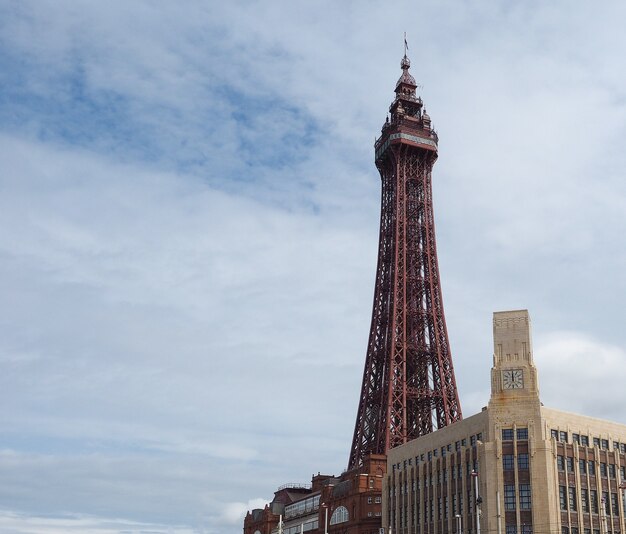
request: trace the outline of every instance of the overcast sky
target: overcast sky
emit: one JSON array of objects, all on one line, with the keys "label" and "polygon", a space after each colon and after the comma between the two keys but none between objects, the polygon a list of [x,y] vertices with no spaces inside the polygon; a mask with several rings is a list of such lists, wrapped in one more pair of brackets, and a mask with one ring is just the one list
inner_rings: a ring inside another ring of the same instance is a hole
[{"label": "overcast sky", "polygon": [[378,238],[380,180],[373,162],[373,146],[393,96],[406,30],[413,75],[440,137],[439,159],[433,174],[438,247],[446,315],[463,412],[471,416],[488,402],[493,310],[528,308],[533,321],[535,356],[545,405],[626,423],[625,239],[626,229],[626,4],[619,2],[337,2],[0,0],[0,477],[0,530],[3,534],[112,533],[239,534],[245,510],[270,500],[277,485],[309,482],[312,472],[339,473],[347,464],[368,337]]}]

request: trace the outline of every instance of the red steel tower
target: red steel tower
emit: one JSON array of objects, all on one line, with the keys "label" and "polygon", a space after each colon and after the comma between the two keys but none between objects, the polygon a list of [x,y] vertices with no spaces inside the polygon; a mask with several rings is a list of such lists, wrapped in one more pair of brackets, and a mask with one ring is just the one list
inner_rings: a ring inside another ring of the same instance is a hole
[{"label": "red steel tower", "polygon": [[417,97],[415,80],[409,72],[410,62],[405,53],[401,62],[402,74],[395,87],[396,96],[390,107],[390,115],[382,127],[382,134],[375,144],[375,160],[382,179],[381,216],[377,270],[371,327],[358,411],[348,469],[358,467],[369,453],[386,454],[389,449],[462,419],[444,314],[436,249],[431,180],[432,167],[437,158],[438,140],[421,98]]}]

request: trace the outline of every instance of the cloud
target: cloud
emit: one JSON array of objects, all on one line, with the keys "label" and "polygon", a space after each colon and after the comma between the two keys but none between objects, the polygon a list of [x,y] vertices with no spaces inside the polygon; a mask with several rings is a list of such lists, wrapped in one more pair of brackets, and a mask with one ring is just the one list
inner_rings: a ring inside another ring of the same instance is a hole
[{"label": "cloud", "polygon": [[82,534],[190,534],[197,534],[198,530],[181,527],[127,521],[122,519],[114,519],[75,515],[62,517],[28,516],[12,512],[0,511],[0,528],[4,534],[26,533],[31,534],[64,534],[70,532],[78,532]]},{"label": "cloud", "polygon": [[623,392],[623,384],[626,379],[626,350],[622,347],[599,341],[588,335],[578,332],[555,332],[540,339],[535,350],[535,359],[540,372],[540,384],[542,400],[548,406],[569,411],[626,423],[621,405],[626,401],[626,396]]},{"label": "cloud", "polygon": [[[0,448],[0,494],[17,532],[65,528],[57,521],[111,521],[111,530],[188,529],[225,534],[239,531],[242,510],[286,481],[307,482],[312,472],[341,472],[347,460],[369,327],[378,237],[379,181],[372,159],[372,143],[384,119],[398,74],[403,41],[387,5],[271,2],[215,3],[114,2],[95,4],[44,0],[0,5],[0,70],[5,73],[0,91],[0,355],[0,423],[5,430]],[[433,177],[438,246],[447,319],[457,379],[466,416],[487,403],[491,360],[491,312],[528,307],[532,317],[545,404],[608,418],[621,416],[596,392],[565,407],[558,404],[587,383],[616,384],[625,343],[620,295],[624,293],[626,210],[624,137],[623,4],[609,1],[602,11],[583,3],[572,9],[541,4],[472,6],[448,1],[421,5],[419,14],[408,1],[394,7],[416,31],[408,29],[412,70],[442,141]],[[588,358],[615,372],[590,375]],[[579,35],[594,34],[581,48]]]},{"label": "cloud", "polygon": [[222,514],[223,522],[240,526],[243,522],[245,516],[248,511],[259,508],[263,509],[267,503],[267,499],[259,498],[250,500],[247,502],[236,502],[228,503],[224,508]]}]

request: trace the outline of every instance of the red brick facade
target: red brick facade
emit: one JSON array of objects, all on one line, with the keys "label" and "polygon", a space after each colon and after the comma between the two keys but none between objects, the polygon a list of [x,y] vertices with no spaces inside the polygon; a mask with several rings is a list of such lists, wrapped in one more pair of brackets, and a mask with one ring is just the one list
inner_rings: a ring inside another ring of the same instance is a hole
[{"label": "red brick facade", "polygon": [[345,472],[339,477],[318,474],[313,476],[310,487],[301,487],[290,485],[280,488],[275,493],[274,499],[262,509],[253,510],[247,514],[244,523],[243,534],[277,534],[281,516],[283,517],[283,534],[299,534],[303,530],[305,534],[324,534],[326,521],[328,534],[378,534],[381,526],[382,502],[382,485],[386,470],[386,455],[371,455],[366,458],[363,466]]}]

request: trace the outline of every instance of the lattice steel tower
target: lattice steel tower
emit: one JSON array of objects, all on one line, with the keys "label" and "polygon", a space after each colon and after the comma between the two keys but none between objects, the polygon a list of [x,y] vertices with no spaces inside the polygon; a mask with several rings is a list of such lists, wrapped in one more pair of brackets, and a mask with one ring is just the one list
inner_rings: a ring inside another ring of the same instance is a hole
[{"label": "lattice steel tower", "polygon": [[396,97],[390,107],[390,114],[383,126],[381,137],[375,142],[375,160],[382,179],[381,216],[378,261],[371,327],[358,411],[348,469],[359,466],[368,453],[386,454],[389,449],[462,419],[444,314],[436,249],[431,180],[432,167],[437,158],[438,138],[420,98],[416,96],[416,81],[409,72],[410,62],[406,54],[401,62],[402,74],[395,88]]}]

